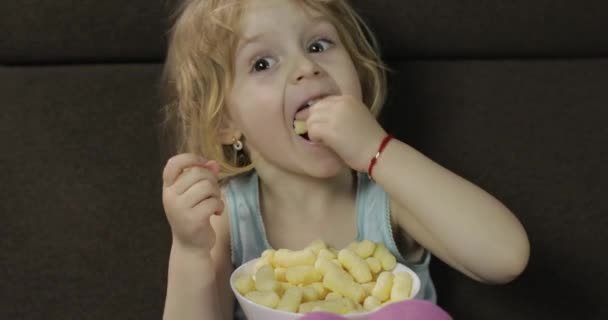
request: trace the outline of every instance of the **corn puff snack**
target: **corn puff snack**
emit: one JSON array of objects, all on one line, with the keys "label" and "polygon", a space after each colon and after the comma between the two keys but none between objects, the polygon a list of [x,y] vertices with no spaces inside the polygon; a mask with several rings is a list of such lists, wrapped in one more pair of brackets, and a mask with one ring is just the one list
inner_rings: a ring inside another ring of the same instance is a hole
[{"label": "corn puff snack", "polygon": [[288,312],[297,312],[298,309],[302,301],[303,297],[303,289],[299,287],[291,287],[286,290],[277,307],[277,310],[280,310]]},{"label": "corn puff snack", "polygon": [[394,302],[395,301],[401,301],[410,298],[410,294],[412,285],[412,279],[410,275],[406,273],[400,273],[395,275],[392,289],[391,288],[390,300]]},{"label": "corn puff snack", "polygon": [[275,252],[273,258],[273,265],[276,267],[280,267],[287,268],[296,266],[307,265],[314,265],[316,259],[313,251],[307,248],[303,250],[297,251],[293,251],[286,249],[280,249]]},{"label": "corn puff snack", "polygon": [[349,244],[345,249],[336,250],[320,240],[315,240],[302,250],[296,251],[284,249],[264,251],[254,268],[254,275],[240,275],[234,278],[234,287],[239,293],[255,303],[278,310],[295,313],[306,313],[316,311],[322,311],[343,314],[376,310],[386,304],[411,298],[413,281],[412,277],[406,272],[394,274],[393,270],[397,264],[396,259],[385,246],[366,240]]}]

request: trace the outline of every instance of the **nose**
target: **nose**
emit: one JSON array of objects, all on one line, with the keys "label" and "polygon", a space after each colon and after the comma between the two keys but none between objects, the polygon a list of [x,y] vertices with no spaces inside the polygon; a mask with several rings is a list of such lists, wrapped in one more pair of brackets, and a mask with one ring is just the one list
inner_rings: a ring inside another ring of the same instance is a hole
[{"label": "nose", "polygon": [[294,63],[292,78],[292,83],[296,84],[308,78],[314,78],[320,76],[323,72],[322,68],[314,61],[305,55],[301,55]]}]

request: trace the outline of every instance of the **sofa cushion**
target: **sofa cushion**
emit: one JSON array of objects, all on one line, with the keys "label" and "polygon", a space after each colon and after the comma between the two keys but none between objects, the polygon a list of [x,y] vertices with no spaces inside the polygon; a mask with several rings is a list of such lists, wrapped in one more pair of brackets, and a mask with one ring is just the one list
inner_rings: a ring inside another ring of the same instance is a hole
[{"label": "sofa cushion", "polygon": [[440,304],[457,319],[574,319],[588,314],[590,319],[607,319],[608,313],[604,305],[606,284],[608,280],[608,257],[602,253],[608,240],[608,199],[603,194],[608,188],[608,171],[605,164],[608,159],[608,107],[608,90],[608,59],[555,61],[519,60],[402,61],[390,64],[396,70],[391,76],[390,98],[382,118],[388,130],[413,145],[439,163],[479,185],[505,203],[521,221],[528,233],[531,244],[531,255],[528,268],[516,281],[505,286],[491,286],[480,284],[445,266],[436,258],[431,265]]},{"label": "sofa cushion", "polygon": [[[601,253],[608,240],[608,202],[602,193],[608,189],[606,112],[608,74],[607,1],[591,0],[581,4],[570,1],[490,1],[480,2],[359,0],[353,1],[379,37],[391,67],[389,99],[381,120],[388,130],[435,160],[489,191],[513,210],[529,233],[532,248],[530,266],[520,278],[505,286],[487,286],[469,279],[434,259],[432,266],[440,304],[457,319],[537,319],[608,318],[608,313],[602,304],[608,276],[608,259]],[[0,65],[21,64],[32,66],[0,67],[0,146],[0,236],[0,280],[0,319],[160,319],[164,302],[170,233],[162,208],[160,189],[163,163],[158,137],[160,119],[157,82],[165,49],[166,18],[175,1],[31,1],[22,2],[0,1]]]},{"label": "sofa cushion", "polygon": [[0,96],[3,102],[0,117],[0,170],[0,232],[2,239],[0,246],[1,273],[0,319],[146,319],[159,318],[163,307],[170,233],[161,205],[161,165],[157,140],[158,108],[156,88],[159,65],[106,65],[102,66],[77,66],[0,68]]},{"label": "sofa cushion", "polygon": [[[386,57],[504,57],[511,56],[560,57],[571,56],[588,57],[608,54],[608,39],[605,35],[608,25],[605,14],[608,10],[608,1],[590,0],[580,3],[565,0],[545,1],[477,1],[419,0],[403,1],[381,0],[358,0],[352,2],[369,22],[382,43]],[[104,61],[163,61],[169,17],[177,0],[155,1],[138,0],[124,1],[63,0],[59,1],[32,0],[28,1],[0,1],[0,30],[4,30],[0,43],[0,63],[66,63]]]},{"label": "sofa cushion", "polygon": [[0,64],[36,64],[111,62],[136,62],[161,61],[165,51],[166,15],[164,1],[148,1],[142,0],[132,1],[109,0],[105,1],[83,0],[68,0],[54,1],[33,0],[29,1],[0,1],[0,30],[4,30],[0,42]]}]

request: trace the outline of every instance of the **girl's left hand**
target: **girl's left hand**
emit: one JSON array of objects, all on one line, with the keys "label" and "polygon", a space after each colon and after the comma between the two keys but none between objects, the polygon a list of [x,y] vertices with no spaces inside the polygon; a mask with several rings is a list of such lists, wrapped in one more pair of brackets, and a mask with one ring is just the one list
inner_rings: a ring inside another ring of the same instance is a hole
[{"label": "girl's left hand", "polygon": [[374,156],[381,141],[387,134],[366,106],[359,100],[351,96],[330,96],[317,101],[314,105],[298,114],[297,119],[306,121],[309,137],[312,142],[321,143],[332,149],[348,165],[354,170],[366,172],[371,158]]}]

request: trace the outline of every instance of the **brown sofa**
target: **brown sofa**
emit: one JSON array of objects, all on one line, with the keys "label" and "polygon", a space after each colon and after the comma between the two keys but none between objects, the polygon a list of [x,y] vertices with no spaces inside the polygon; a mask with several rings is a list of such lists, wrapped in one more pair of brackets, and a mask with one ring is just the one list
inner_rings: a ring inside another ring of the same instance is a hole
[{"label": "brown sofa", "polygon": [[[602,194],[608,190],[608,22],[606,1],[449,1],[445,0],[379,1],[352,1],[380,38],[385,58],[391,68],[389,99],[381,119],[388,130],[447,167],[477,183],[501,199],[517,214],[529,233],[532,249],[529,267],[521,277],[506,286],[488,286],[473,281],[434,260],[432,272],[439,292],[439,304],[457,319],[607,319],[608,257],[602,253],[608,241],[608,199]],[[158,81],[164,55],[168,14],[175,1],[149,1],[34,0],[0,2],[0,195],[0,319],[160,319],[163,307],[170,234],[162,208],[160,193],[162,167],[166,158],[160,145]]]}]

